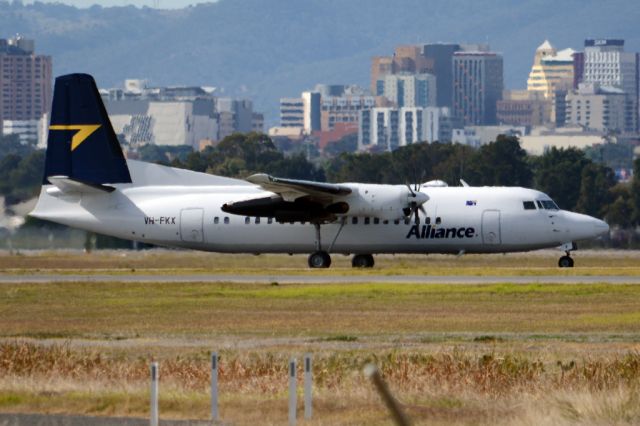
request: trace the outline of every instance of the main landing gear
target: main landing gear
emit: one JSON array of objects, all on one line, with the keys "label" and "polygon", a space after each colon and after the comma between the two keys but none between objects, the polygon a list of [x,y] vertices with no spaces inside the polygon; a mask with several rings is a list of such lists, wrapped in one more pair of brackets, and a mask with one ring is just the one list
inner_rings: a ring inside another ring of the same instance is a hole
[{"label": "main landing gear", "polygon": [[[308,258],[308,264],[310,268],[329,268],[331,264],[331,257],[327,251],[322,250],[321,245],[320,223],[314,223],[315,231],[315,250]],[[370,268],[374,266],[374,257],[370,254],[355,254],[352,260],[352,266],[355,268]],[[334,243],[331,243],[329,250],[330,250]]]},{"label": "main landing gear", "polygon": [[372,268],[374,265],[374,259],[372,255],[370,254],[355,254],[352,260],[352,267],[357,268]]},{"label": "main landing gear", "polygon": [[315,247],[316,251],[310,255],[308,259],[308,263],[309,267],[314,268],[326,268],[330,267],[331,263],[331,258],[329,254],[325,251],[321,250],[321,243],[320,224],[315,222]]}]

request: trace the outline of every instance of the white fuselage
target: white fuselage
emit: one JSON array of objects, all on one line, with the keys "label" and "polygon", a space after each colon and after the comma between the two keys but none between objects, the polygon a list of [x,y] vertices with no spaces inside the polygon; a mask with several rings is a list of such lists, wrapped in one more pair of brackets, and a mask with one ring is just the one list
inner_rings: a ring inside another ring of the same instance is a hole
[{"label": "white fuselage", "polygon": [[[309,253],[316,250],[314,225],[309,223],[279,223],[268,218],[245,217],[223,212],[220,207],[227,202],[274,194],[253,185],[239,181],[129,161],[135,184],[114,185],[117,189],[113,193],[94,194],[64,193],[53,186],[44,186],[33,216],[106,235],[160,245],[218,252],[271,253]],[[523,201],[550,200],[545,194],[531,189],[507,187],[426,187],[421,190],[430,198],[422,205],[427,213],[420,216],[420,225],[416,226],[413,219],[385,220],[371,216],[340,215],[335,222],[321,225],[321,249],[333,253],[478,253],[523,251],[556,246],[573,241],[596,237],[609,229],[605,223],[592,217],[566,211],[538,208],[527,210],[523,208]],[[359,184],[350,184],[357,192]]]}]

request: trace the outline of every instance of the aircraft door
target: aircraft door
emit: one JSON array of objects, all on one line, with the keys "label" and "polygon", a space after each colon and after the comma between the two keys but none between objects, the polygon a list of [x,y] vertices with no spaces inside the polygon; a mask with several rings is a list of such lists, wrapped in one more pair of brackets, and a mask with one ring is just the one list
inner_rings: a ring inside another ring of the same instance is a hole
[{"label": "aircraft door", "polygon": [[483,244],[488,245],[496,245],[501,243],[500,220],[500,210],[485,210],[482,214],[482,236]]},{"label": "aircraft door", "polygon": [[180,232],[182,241],[189,242],[203,242],[203,209],[199,208],[190,208],[181,210],[180,223]]}]

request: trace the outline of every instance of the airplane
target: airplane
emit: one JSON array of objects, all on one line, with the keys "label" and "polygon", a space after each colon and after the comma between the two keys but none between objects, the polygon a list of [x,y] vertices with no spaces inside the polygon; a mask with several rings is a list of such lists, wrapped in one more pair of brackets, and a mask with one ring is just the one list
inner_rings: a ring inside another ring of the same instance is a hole
[{"label": "airplane", "polygon": [[438,180],[419,185],[392,185],[357,183],[330,183],[280,178],[262,174],[251,175],[245,181],[126,159],[112,127],[93,78],[86,74],[69,74],[56,78],[47,147],[43,183],[37,204],[30,216],[101,234],[163,246],[227,253],[309,253],[308,264],[312,269],[330,267],[332,254],[352,255],[352,267],[374,267],[373,254],[390,253],[495,253],[518,252],[557,247],[566,253],[558,261],[558,267],[574,267],[571,252],[577,248],[576,241],[592,239],[608,232],[609,228],[604,221],[582,214],[561,210],[549,196],[537,190],[518,187],[472,187],[462,181],[462,186],[450,187]]}]

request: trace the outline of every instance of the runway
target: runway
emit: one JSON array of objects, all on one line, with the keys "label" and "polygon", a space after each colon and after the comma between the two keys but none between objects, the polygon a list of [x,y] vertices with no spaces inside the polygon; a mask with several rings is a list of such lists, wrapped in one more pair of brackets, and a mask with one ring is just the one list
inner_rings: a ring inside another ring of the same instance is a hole
[{"label": "runway", "polygon": [[596,283],[619,284],[640,284],[640,276],[607,276],[603,275],[589,276],[560,276],[550,275],[538,276],[492,275],[486,276],[464,275],[435,276],[423,275],[386,275],[382,274],[360,275],[332,275],[252,274],[235,275],[231,274],[186,274],[176,275],[142,274],[40,274],[0,274],[0,284],[71,282],[134,282],[189,283],[198,282],[252,284],[258,283],[267,284],[276,282],[280,284],[342,284],[365,283],[430,284],[490,284],[503,283],[526,284],[592,284]]}]

